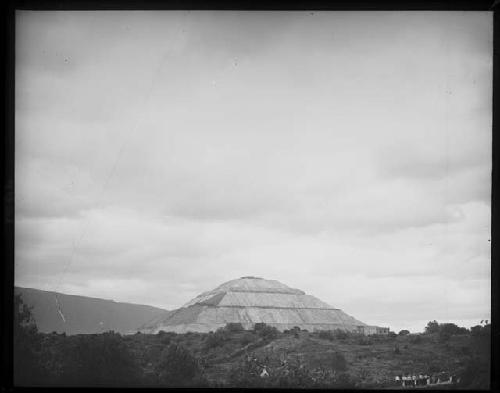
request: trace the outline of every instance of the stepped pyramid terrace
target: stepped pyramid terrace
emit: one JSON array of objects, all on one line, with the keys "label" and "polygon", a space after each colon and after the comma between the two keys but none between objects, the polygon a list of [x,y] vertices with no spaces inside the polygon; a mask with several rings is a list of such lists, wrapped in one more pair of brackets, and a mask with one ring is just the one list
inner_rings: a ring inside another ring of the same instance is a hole
[{"label": "stepped pyramid terrace", "polygon": [[226,282],[213,290],[201,294],[178,309],[144,326],[141,331],[145,333],[156,333],[162,330],[180,333],[190,332],[205,332],[214,331],[230,323],[241,323],[244,329],[252,329],[256,323],[263,323],[275,327],[281,331],[298,327],[311,331],[340,329],[345,331],[358,332],[366,334],[387,334],[389,329],[367,325],[342,311],[298,289],[291,288],[275,280],[269,280],[257,277],[248,276]]}]

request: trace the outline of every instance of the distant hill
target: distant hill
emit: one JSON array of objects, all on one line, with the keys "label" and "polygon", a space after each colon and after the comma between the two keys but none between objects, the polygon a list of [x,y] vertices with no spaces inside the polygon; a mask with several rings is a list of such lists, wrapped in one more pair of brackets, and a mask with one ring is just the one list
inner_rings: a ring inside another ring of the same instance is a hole
[{"label": "distant hill", "polygon": [[47,333],[54,332],[70,334],[87,334],[98,333],[111,330],[122,334],[133,333],[143,325],[160,317],[168,315],[169,311],[151,306],[117,302],[110,300],[57,293],[58,299],[65,321],[59,315],[55,300],[55,292],[52,292],[29,288],[15,287],[15,294],[21,294],[24,303],[33,307],[32,312],[40,332]]}]

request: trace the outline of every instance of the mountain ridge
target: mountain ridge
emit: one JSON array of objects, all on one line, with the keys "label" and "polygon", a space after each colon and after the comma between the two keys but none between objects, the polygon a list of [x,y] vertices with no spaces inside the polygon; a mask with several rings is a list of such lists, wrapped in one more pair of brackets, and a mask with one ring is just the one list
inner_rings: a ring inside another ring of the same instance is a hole
[{"label": "mountain ridge", "polygon": [[[148,305],[131,303],[80,295],[72,295],[51,291],[15,286],[14,292],[21,295],[23,302],[32,308],[32,313],[39,331],[43,333],[49,333],[53,332],[70,334],[94,334],[111,330],[123,334],[130,334],[138,331],[141,326],[161,316],[167,316],[171,311]],[[55,298],[56,294],[60,308],[58,308]]]}]

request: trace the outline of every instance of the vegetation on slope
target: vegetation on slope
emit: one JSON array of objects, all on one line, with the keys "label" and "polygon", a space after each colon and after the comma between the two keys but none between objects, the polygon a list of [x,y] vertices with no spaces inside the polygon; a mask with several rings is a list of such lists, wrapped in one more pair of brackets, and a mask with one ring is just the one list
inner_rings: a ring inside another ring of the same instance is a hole
[{"label": "vegetation on slope", "polygon": [[124,336],[113,332],[98,334],[68,336],[56,333],[48,334],[38,332],[29,309],[23,305],[21,298],[16,296],[16,306],[14,348],[15,385],[20,386],[127,386],[236,387],[373,388],[395,387],[394,376],[409,373],[437,374],[441,372],[462,377],[459,387],[474,389],[489,387],[490,325],[476,326],[469,330],[454,325],[430,322],[424,334],[390,334],[386,336],[363,336],[340,331],[328,332],[309,332],[296,328],[281,333],[272,327],[260,323],[251,331],[246,331],[238,324],[230,324],[223,328],[207,334],[197,333],[178,334],[169,332],[154,334],[137,334]]}]

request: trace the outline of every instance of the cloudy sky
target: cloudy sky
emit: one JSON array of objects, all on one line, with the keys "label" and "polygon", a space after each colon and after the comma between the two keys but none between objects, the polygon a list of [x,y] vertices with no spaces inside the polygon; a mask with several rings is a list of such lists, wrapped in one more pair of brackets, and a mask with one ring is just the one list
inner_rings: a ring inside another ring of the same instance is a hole
[{"label": "cloudy sky", "polygon": [[490,316],[490,277],[492,12],[38,12],[22,11],[17,14],[16,38],[15,285],[158,306],[172,309],[230,279],[251,275],[277,280],[313,295],[368,323],[420,332],[429,320],[452,321],[468,327]]}]

